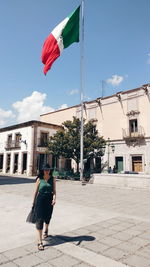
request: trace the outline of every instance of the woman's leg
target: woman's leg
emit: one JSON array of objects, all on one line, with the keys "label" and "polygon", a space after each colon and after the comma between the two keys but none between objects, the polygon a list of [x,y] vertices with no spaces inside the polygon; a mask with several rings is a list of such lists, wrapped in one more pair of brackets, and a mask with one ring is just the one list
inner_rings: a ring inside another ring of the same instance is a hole
[{"label": "woman's leg", "polygon": [[52,199],[53,198],[50,198],[47,203],[47,209],[45,215],[45,227],[44,234],[44,238],[48,237],[48,229],[49,225],[52,215],[53,210],[53,206],[48,203],[51,203]]},{"label": "woman's leg", "polygon": [[48,230],[49,224],[46,224],[45,222],[45,232],[49,233],[48,232]]},{"label": "woman's leg", "polygon": [[43,250],[44,248],[42,243],[42,239],[43,225],[43,220],[42,219],[38,219],[36,223],[37,234],[37,238],[38,242],[37,241],[38,245],[38,249],[40,250]]},{"label": "woman's leg", "polygon": [[37,228],[37,239],[38,243],[42,243],[42,231],[44,230],[38,230]]}]

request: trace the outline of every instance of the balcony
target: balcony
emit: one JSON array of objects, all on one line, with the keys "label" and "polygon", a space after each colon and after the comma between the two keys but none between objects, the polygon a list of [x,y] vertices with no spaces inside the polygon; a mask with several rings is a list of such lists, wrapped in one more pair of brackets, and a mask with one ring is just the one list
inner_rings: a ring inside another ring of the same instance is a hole
[{"label": "balcony", "polygon": [[11,140],[11,141],[6,142],[5,147],[6,150],[16,149],[20,149],[21,147],[21,146],[20,142],[15,140]]},{"label": "balcony", "polygon": [[129,129],[123,129],[123,139],[127,140],[138,139],[143,139],[145,136],[144,128],[141,126],[139,126],[137,130],[138,131],[132,131],[128,128]]},{"label": "balcony", "polygon": [[37,146],[40,147],[47,147],[48,145],[48,140],[44,140],[40,138],[38,140]]}]

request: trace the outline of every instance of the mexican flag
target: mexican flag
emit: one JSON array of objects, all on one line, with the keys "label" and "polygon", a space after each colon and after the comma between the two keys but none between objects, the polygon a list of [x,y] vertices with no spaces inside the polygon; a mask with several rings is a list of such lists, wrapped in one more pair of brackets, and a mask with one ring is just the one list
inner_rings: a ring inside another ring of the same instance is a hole
[{"label": "mexican flag", "polygon": [[60,55],[64,48],[66,48],[75,42],[79,42],[79,28],[80,6],[74,11],[66,18],[59,24],[55,27],[51,33],[47,38],[44,43],[42,51],[42,61],[45,66],[44,67],[44,72],[45,76],[46,74],[51,67],[53,63]]}]

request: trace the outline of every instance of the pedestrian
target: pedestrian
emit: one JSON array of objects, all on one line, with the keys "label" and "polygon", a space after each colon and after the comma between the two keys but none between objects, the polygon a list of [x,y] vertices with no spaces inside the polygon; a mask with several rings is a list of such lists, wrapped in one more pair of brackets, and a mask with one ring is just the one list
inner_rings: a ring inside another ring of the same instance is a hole
[{"label": "pedestrian", "polygon": [[111,167],[110,165],[108,172],[108,173],[112,173],[113,172]]},{"label": "pedestrian", "polygon": [[117,171],[115,164],[113,168],[113,173],[116,173]]},{"label": "pedestrian", "polygon": [[[49,165],[50,164],[46,164],[42,169],[41,175],[38,176],[36,180],[36,187],[33,201],[33,205],[35,210],[36,218],[36,226],[38,237],[38,250],[44,250],[43,241],[42,243],[42,238],[44,238],[44,239],[48,237],[48,229],[50,221],[52,216],[53,208],[56,202],[56,180],[52,175],[52,171]],[[45,227],[44,236],[43,233],[43,229],[45,223]]]}]

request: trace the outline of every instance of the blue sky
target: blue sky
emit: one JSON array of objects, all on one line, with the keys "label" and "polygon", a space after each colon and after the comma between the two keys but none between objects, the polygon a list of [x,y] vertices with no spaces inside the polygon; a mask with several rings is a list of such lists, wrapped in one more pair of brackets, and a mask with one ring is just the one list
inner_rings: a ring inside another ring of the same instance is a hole
[{"label": "blue sky", "polygon": [[[45,0],[1,0],[0,15],[0,34],[1,38],[0,45],[0,90],[1,94],[0,101],[0,126],[2,126],[34,118],[37,111],[42,112],[59,108],[63,105],[71,106],[79,103],[80,99],[78,91],[80,84],[80,48],[79,44],[75,44],[64,50],[62,55],[53,65],[46,77],[43,74],[43,66],[41,62],[41,53],[43,42],[56,25],[68,15],[80,4],[80,0],[57,0],[53,1]],[[101,81],[105,80],[105,86],[104,95],[110,95],[118,91],[123,90],[131,89],[150,82],[150,15],[149,17],[150,4],[150,0],[93,0],[95,1],[85,0],[85,91],[86,101],[101,96]]]}]

